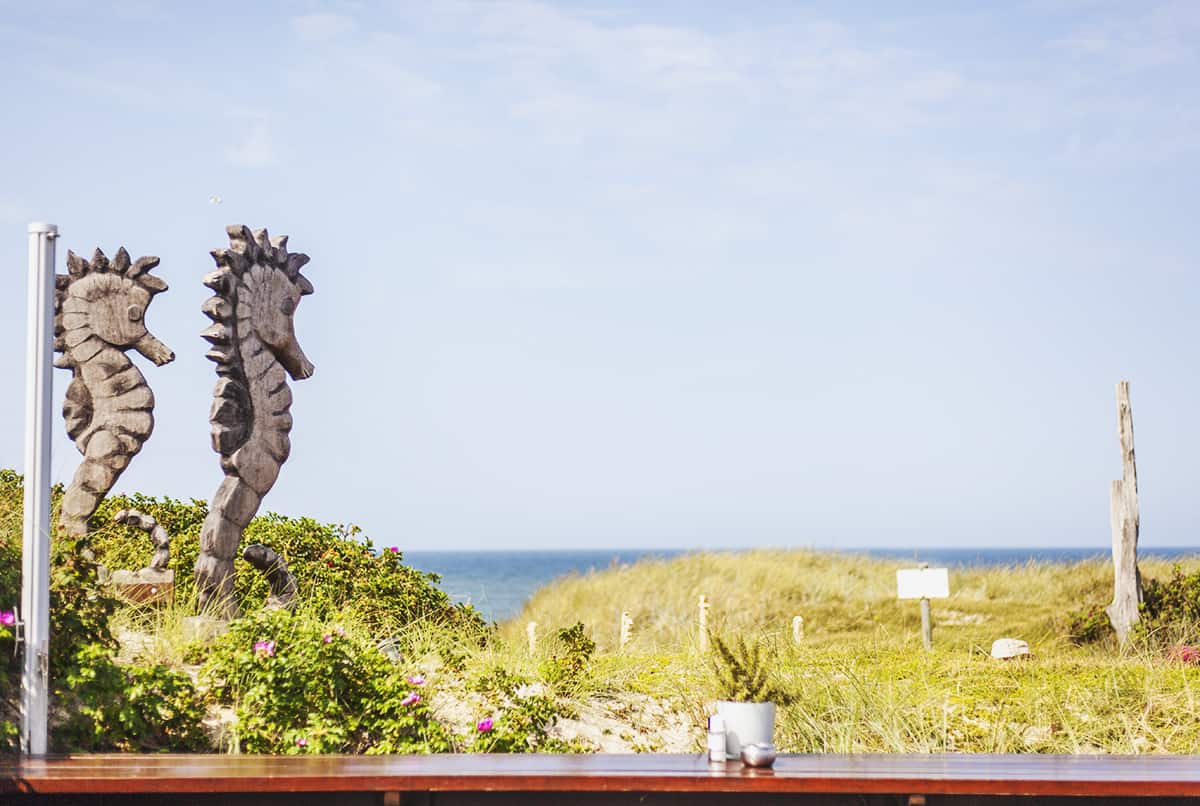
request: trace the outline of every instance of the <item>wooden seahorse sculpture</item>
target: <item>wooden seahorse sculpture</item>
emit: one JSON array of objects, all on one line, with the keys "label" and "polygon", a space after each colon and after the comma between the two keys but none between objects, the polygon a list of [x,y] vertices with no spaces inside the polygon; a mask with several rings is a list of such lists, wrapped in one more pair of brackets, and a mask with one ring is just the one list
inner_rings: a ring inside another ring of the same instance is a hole
[{"label": "wooden seahorse sculpture", "polygon": [[233,590],[234,559],[242,533],[275,481],[290,452],[291,396],[286,377],[298,380],[310,377],[314,369],[296,341],[293,316],[302,296],[313,293],[313,286],[299,271],[309,260],[307,255],[287,252],[287,236],[270,239],[266,230],[251,231],[243,226],[227,227],[231,248],[212,251],[218,269],[203,280],[214,293],[202,310],[215,323],[202,334],[213,346],[206,356],[216,362],[218,377],[210,417],[214,449],[219,453],[225,477],[214,496],[200,535],[200,552],[194,571],[202,607],[229,618],[238,612]]},{"label": "wooden seahorse sculpture", "polygon": [[120,247],[111,261],[97,248],[90,263],[69,251],[67,258],[68,275],[56,275],[55,351],[61,353],[54,366],[72,370],[73,377],[67,391],[63,409],[68,434],[84,457],[62,499],[60,522],[69,536],[85,537],[90,517],[153,431],[154,395],[140,371],[124,352],[132,347],[160,367],[174,359],[174,353],[148,331],[143,318],[153,296],[167,289],[167,283],[148,272],[159,264],[158,257],[142,257],[133,262],[125,249]]}]

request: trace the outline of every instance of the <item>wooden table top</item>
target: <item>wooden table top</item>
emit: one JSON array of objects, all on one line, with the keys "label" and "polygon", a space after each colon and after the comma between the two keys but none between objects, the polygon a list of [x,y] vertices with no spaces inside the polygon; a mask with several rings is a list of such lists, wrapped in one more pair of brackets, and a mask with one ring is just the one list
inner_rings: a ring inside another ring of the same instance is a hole
[{"label": "wooden table top", "polygon": [[768,770],[749,769],[736,762],[710,765],[704,756],[671,754],[358,756],[148,755],[126,754],[0,759],[0,792],[49,793],[198,793],[202,792],[413,791],[755,792],[806,793],[1017,795],[1096,794],[1130,796],[1200,796],[1200,756],[1079,756],[946,754],[784,755]]}]

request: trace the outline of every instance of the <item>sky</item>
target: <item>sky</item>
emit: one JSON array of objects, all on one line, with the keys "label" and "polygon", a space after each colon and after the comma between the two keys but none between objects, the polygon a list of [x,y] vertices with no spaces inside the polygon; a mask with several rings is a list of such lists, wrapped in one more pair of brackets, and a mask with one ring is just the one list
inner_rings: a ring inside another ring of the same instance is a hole
[{"label": "sky", "polygon": [[[150,305],[146,323],[179,357],[161,369],[135,356],[157,397],[156,430],[115,489],[207,500],[223,478],[207,432],[215,365],[205,359],[202,278],[234,222],[288,236],[316,290],[296,311],[297,336],[317,371],[294,386],[292,453],[262,509],[361,526],[374,542],[407,550],[553,548],[1109,546],[1109,480],[1120,476],[1113,387],[1131,381],[1144,546],[1200,545],[1200,316],[1196,214],[1200,202],[1200,4],[1069,0],[1002,3],[384,2],[0,2],[0,262],[8,289],[0,302],[0,468],[23,465],[26,224],[42,219],[59,225],[59,272],[67,250],[158,255],[169,290]],[[68,481],[80,459],[56,414],[53,475]],[[56,401],[70,377],[56,369]]]}]

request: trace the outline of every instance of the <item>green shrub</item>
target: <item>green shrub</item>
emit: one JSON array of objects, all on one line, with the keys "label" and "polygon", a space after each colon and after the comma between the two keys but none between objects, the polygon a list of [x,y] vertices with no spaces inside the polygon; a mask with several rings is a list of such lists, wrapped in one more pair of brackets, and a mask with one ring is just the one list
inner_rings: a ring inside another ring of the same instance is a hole
[{"label": "green shrub", "polygon": [[304,614],[293,615],[283,611],[260,611],[231,623],[229,631],[218,639],[203,670],[215,701],[236,707],[238,744],[243,751],[257,753],[375,752],[379,753],[447,751],[451,748],[449,736],[428,710],[424,680],[406,675],[369,640]]},{"label": "green shrub", "polygon": [[580,752],[589,749],[578,743],[570,743],[549,735],[549,730],[562,711],[554,700],[544,695],[533,694],[524,696],[517,695],[492,708],[476,723],[474,737],[467,750],[471,752],[515,753],[528,752]]},{"label": "green shrub", "polygon": [[[321,523],[306,517],[292,518],[270,513],[255,518],[247,527],[241,546],[260,542],[280,553],[297,581],[301,600],[310,612],[322,618],[349,611],[376,634],[390,634],[417,620],[482,632],[484,625],[478,614],[468,606],[454,604],[436,585],[440,578],[404,565],[400,552],[390,549],[377,552],[369,539],[362,538],[357,527]],[[146,534],[133,527],[111,523],[113,515],[122,508],[137,508],[155,517],[172,537],[170,567],[175,573],[175,596],[182,599],[194,594],[193,568],[199,552],[199,533],[208,509],[204,500],[185,501],[136,495],[106,498],[92,519],[89,540],[100,562],[113,569],[146,567],[154,551]],[[266,600],[269,588],[264,576],[239,557],[235,558],[235,589],[239,602],[247,612],[260,608]]]},{"label": "green shrub", "polygon": [[1109,618],[1103,605],[1094,605],[1069,613],[1066,629],[1069,640],[1076,645],[1080,645],[1098,642],[1109,638],[1115,635]]},{"label": "green shrub", "polygon": [[[98,583],[96,566],[81,556],[82,543],[58,536],[51,542],[50,607],[50,747],[59,752],[128,750],[145,751],[168,749],[199,751],[208,746],[202,729],[203,707],[188,676],[160,667],[120,666],[115,661],[117,643],[108,625],[116,603]],[[22,476],[4,469],[0,474],[0,610],[9,610],[20,596]],[[0,650],[4,654],[5,674],[0,675],[0,690],[4,695],[6,713],[0,725],[0,747],[12,748],[16,740],[17,663],[12,650],[13,630],[0,627]],[[55,488],[55,500],[63,492]]]},{"label": "green shrub", "polygon": [[709,634],[714,653],[711,664],[718,692],[718,699],[741,702],[773,702],[786,705],[793,698],[776,683],[773,666],[777,663],[776,654],[762,641],[746,642],[743,636],[738,636],[735,643],[730,645],[716,635]]},{"label": "green shrub", "polygon": [[596,648],[595,642],[587,636],[582,622],[578,622],[573,626],[559,629],[554,635],[553,647],[550,657],[541,664],[540,671],[546,682],[559,689],[568,689],[579,684],[584,675]]},{"label": "green shrub", "polygon": [[1172,570],[1171,576],[1167,580],[1150,579],[1143,584],[1143,600],[1139,607],[1139,631],[1149,634],[1158,631],[1177,633],[1184,631],[1187,635],[1172,635],[1173,640],[1193,640],[1197,639],[1196,628],[1200,623],[1200,570],[1186,575],[1177,564]]},{"label": "green shrub", "polygon": [[[1139,606],[1139,620],[1132,631],[1135,640],[1157,646],[1200,640],[1200,570],[1187,574],[1176,564],[1169,577],[1161,580],[1154,578],[1143,581],[1143,600]],[[1069,614],[1066,629],[1069,639],[1076,644],[1093,643],[1107,639],[1115,635],[1104,605],[1092,605]]]}]

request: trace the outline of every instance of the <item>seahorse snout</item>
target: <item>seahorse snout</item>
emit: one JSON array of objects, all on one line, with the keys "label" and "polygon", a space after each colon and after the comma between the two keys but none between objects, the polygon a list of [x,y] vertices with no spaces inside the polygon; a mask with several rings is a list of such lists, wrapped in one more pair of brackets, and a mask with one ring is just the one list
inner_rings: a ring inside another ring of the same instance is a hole
[{"label": "seahorse snout", "polygon": [[174,352],[147,331],[133,346],[141,354],[159,366],[164,365],[174,360],[175,356]]},{"label": "seahorse snout", "polygon": [[295,380],[303,380],[312,376],[315,368],[311,361],[307,358],[296,340],[292,337],[283,349],[277,352],[277,358],[291,377]]}]

